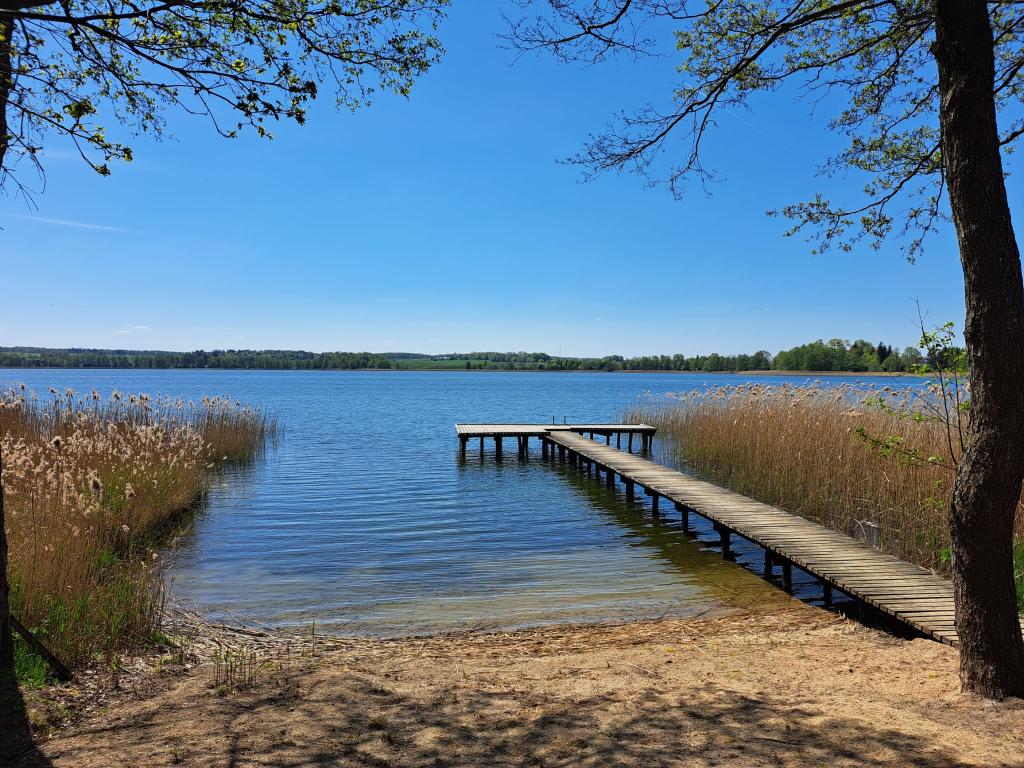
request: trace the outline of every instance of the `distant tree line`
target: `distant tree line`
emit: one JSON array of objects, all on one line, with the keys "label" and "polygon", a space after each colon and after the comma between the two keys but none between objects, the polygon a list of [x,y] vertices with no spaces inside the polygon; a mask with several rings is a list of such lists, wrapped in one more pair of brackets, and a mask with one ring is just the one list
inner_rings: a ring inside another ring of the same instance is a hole
[{"label": "distant tree line", "polygon": [[533,352],[477,352],[431,355],[412,353],[327,352],[323,353],[283,350],[224,350],[180,352],[89,349],[85,348],[54,349],[35,347],[0,347],[0,367],[117,368],[157,369],[181,368],[325,370],[394,369],[415,360],[448,368],[460,365],[466,369],[585,371],[688,371],[692,372],[803,371],[906,372],[925,362],[921,352],[910,346],[901,351],[881,342],[874,344],[864,340],[816,340],[781,352],[774,356],[764,350],[749,354],[723,355],[716,353],[688,357],[681,354],[628,357],[614,355],[597,358],[565,357]]},{"label": "distant tree line", "polygon": [[392,360],[381,354],[340,352],[317,353],[282,350],[223,350],[182,352],[87,349],[83,348],[55,349],[32,347],[0,347],[0,367],[118,368],[161,369],[179,368],[194,369],[216,368],[225,369],[322,370],[384,369],[395,367]]},{"label": "distant tree line", "polygon": [[542,353],[517,352],[513,353],[480,352],[450,354],[423,358],[455,360],[466,359],[466,368],[487,368],[565,370],[733,372],[774,370],[791,371],[911,372],[925,361],[920,351],[912,346],[900,351],[882,342],[875,344],[861,339],[851,342],[839,338],[827,341],[819,340],[781,351],[775,356],[764,350],[751,354],[723,355],[716,353],[687,357],[681,354],[645,356],[627,358],[615,355],[598,358],[555,357]]},{"label": "distant tree line", "polygon": [[772,357],[767,351],[762,351],[749,355],[720,355],[716,353],[691,357],[687,357],[681,354],[644,356],[627,358],[619,355],[614,355],[597,358],[585,358],[553,356],[543,353],[518,352],[514,353],[480,352],[460,353],[436,356],[432,359],[466,360],[466,368],[491,368],[544,370],[599,371],[639,371],[643,370],[720,372],[750,370],[770,370]]},{"label": "distant tree line", "polygon": [[827,342],[819,340],[779,352],[774,359],[772,369],[786,371],[843,371],[866,372],[909,372],[926,361],[920,351],[914,347],[907,347],[901,352],[881,342],[876,345],[864,340],[857,340],[852,343],[841,339],[833,339]]}]

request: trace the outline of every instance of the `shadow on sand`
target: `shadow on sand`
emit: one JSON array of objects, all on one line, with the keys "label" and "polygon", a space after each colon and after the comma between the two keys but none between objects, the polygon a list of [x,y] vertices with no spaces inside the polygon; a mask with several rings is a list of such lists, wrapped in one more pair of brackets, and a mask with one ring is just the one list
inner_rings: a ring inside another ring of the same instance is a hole
[{"label": "shadow on sand", "polygon": [[316,678],[267,682],[257,692],[218,697],[198,685],[189,694],[52,744],[55,765],[89,768],[112,765],[173,765],[286,768],[302,766],[568,766],[634,768],[681,766],[917,766],[921,768],[959,768],[967,766],[938,750],[936,744],[886,723],[874,723],[837,716],[810,703],[775,700],[771,694],[743,695],[709,682],[681,692],[667,681],[651,680],[650,685],[592,695],[554,696],[537,691],[525,680],[513,690],[489,690],[466,679],[401,693],[375,675],[336,670]]},{"label": "shadow on sand", "polygon": [[32,768],[50,766],[50,762],[40,753],[34,744],[24,701],[18,686],[7,675],[0,675],[0,766],[31,766]]}]

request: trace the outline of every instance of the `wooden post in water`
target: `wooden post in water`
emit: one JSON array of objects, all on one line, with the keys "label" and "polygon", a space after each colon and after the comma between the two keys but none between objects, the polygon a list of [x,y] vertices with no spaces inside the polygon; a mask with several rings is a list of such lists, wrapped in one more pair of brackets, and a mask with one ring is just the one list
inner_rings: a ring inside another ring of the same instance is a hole
[{"label": "wooden post in water", "polygon": [[732,554],[730,548],[730,531],[724,526],[716,524],[715,528],[719,534],[722,557],[725,559],[732,559]]},{"label": "wooden post in water", "polygon": [[792,565],[788,560],[782,563],[783,575],[783,588],[787,593],[792,594],[793,590],[792,579]]},{"label": "wooden post in water", "polygon": [[772,552],[765,548],[764,557],[764,578],[769,579],[772,577],[774,569],[774,560]]},{"label": "wooden post in water", "polygon": [[566,450],[565,446],[559,445],[558,450],[559,459],[561,463],[565,463],[566,459]]},{"label": "wooden post in water", "polygon": [[481,461],[484,456],[484,438],[482,435],[479,439],[479,454]]},{"label": "wooden post in water", "polygon": [[689,510],[684,504],[677,502],[675,504],[675,508],[681,515],[681,523],[683,532],[686,534],[690,534],[689,519]]},{"label": "wooden post in water", "polygon": [[495,445],[495,456],[497,460],[500,460],[502,456],[502,446],[503,440],[502,436],[498,435],[494,437]]},{"label": "wooden post in water", "polygon": [[621,431],[617,431],[619,432],[616,432],[616,448],[619,449],[621,448]]},{"label": "wooden post in water", "polygon": [[628,435],[628,453],[632,453],[633,436],[633,432],[629,432]]},{"label": "wooden post in water", "polygon": [[615,472],[610,468],[606,468],[606,485],[608,489],[613,489],[615,485]]},{"label": "wooden post in water", "polygon": [[823,603],[825,607],[831,607],[833,603],[832,589],[832,585],[826,581],[822,581],[823,599]]},{"label": "wooden post in water", "polygon": [[609,432],[605,434],[606,438],[606,445],[610,445],[610,441],[611,433]]},{"label": "wooden post in water", "polygon": [[626,489],[626,496],[627,500],[632,501],[634,500],[634,481],[630,479],[623,478],[625,483]]},{"label": "wooden post in water", "polygon": [[652,514],[655,518],[660,516],[659,503],[660,495],[656,492],[652,494]]},{"label": "wooden post in water", "polygon": [[460,457],[463,461],[466,459],[468,436],[460,435]]}]

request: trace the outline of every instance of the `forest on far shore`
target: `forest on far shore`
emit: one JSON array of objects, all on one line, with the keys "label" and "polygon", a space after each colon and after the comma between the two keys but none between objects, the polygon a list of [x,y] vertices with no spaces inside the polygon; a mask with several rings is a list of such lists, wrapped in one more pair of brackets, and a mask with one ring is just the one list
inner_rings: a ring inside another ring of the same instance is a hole
[{"label": "forest on far shore", "polygon": [[613,355],[596,358],[554,356],[535,352],[475,352],[434,355],[409,353],[331,352],[320,353],[284,350],[221,350],[185,352],[78,348],[0,347],[0,368],[250,369],[279,370],[544,370],[737,372],[741,371],[872,372],[911,372],[926,361],[918,349],[911,347],[900,350],[881,342],[876,344],[863,340],[832,339],[814,341],[772,354],[762,350],[751,354],[663,355],[628,357]]}]

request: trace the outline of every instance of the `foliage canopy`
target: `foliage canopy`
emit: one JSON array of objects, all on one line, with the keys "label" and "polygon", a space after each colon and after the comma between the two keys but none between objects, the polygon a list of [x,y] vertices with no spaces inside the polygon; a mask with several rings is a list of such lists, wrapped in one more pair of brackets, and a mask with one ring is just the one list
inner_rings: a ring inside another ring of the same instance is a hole
[{"label": "foliage canopy", "polygon": [[[948,219],[939,122],[939,86],[934,54],[935,12],[932,0],[560,0],[525,2],[522,6],[544,5],[536,15],[510,20],[509,42],[520,51],[551,51],[560,61],[596,63],[615,55],[644,56],[660,54],[656,28],[671,24],[677,60],[677,83],[668,103],[625,114],[594,136],[570,161],[583,167],[588,176],[610,170],[633,170],[681,195],[687,178],[706,184],[717,176],[706,164],[702,150],[708,130],[724,110],[747,109],[754,94],[778,90],[786,82],[798,87],[812,106],[834,109],[827,127],[845,137],[845,148],[819,167],[827,177],[853,169],[866,178],[859,200],[837,201],[824,194],[770,212],[793,220],[788,235],[805,231],[820,252],[832,246],[848,251],[861,241],[877,249],[893,237],[909,260],[916,259],[939,222]],[[1024,132],[1024,120],[1017,109],[1024,87],[1024,8],[1011,0],[988,2],[995,41],[995,100],[1006,119],[1000,141],[1008,154]]]},{"label": "foliage canopy", "polygon": [[219,134],[230,138],[247,128],[269,138],[271,122],[285,119],[303,123],[309,102],[317,97],[321,83],[333,84],[338,106],[352,110],[364,105],[375,91],[384,89],[407,95],[415,79],[436,61],[442,49],[434,33],[448,0],[257,0],[41,1],[0,2],[0,103],[6,102],[6,131],[0,121],[0,181],[26,192],[24,178],[15,172],[22,161],[41,171],[40,158],[51,135],[67,137],[96,172],[109,174],[111,160],[132,160],[132,149],[112,129],[123,125],[132,132],[162,136],[167,129],[165,113],[170,107],[207,118]]}]

